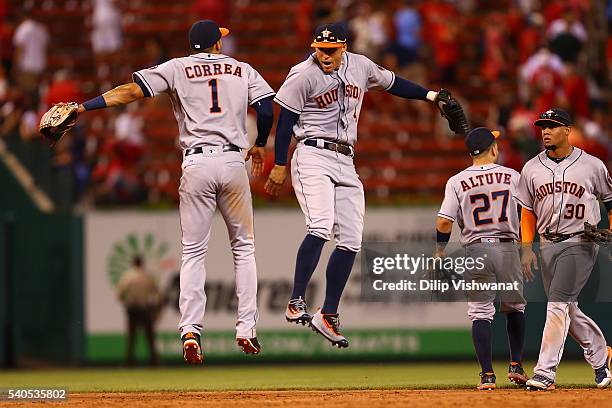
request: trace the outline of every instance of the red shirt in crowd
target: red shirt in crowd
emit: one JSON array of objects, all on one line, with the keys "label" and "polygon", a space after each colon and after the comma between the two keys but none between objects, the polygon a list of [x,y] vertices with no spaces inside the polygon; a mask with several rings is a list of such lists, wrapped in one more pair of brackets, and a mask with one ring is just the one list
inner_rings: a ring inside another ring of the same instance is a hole
[{"label": "red shirt in crowd", "polygon": [[76,82],[70,79],[65,79],[63,80],[55,81],[50,86],[44,98],[44,103],[48,106],[62,102],[74,101],[81,102],[83,98],[82,93]]},{"label": "red shirt in crowd", "polygon": [[585,79],[576,73],[572,73],[565,77],[563,81],[563,87],[565,96],[574,115],[584,117],[590,117],[589,106],[589,99],[587,83]]}]

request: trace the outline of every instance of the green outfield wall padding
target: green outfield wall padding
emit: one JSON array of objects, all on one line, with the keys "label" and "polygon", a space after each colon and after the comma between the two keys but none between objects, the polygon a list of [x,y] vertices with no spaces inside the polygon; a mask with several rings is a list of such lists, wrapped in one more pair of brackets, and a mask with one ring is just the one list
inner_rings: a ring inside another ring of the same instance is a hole
[{"label": "green outfield wall padding", "polygon": [[[11,323],[14,358],[18,366],[37,366],[47,364],[75,364],[81,362],[83,346],[83,305],[82,218],[70,215],[45,214],[38,210],[9,170],[0,161],[0,189],[3,193],[0,202],[0,219],[11,220],[11,236],[3,236],[3,240],[10,240],[12,263],[10,270],[0,270],[4,274],[10,274],[11,287],[3,289],[10,292],[12,316],[5,316]],[[3,330],[2,337],[7,335]]]}]

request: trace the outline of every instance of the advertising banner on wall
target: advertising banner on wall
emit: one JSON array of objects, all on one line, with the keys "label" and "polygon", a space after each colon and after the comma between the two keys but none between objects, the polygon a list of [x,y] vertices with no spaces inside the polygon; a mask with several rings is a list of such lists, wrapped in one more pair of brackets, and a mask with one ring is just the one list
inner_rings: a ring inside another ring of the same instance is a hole
[{"label": "advertising banner on wall", "polygon": [[[271,359],[361,358],[467,356],[472,352],[465,303],[402,303],[382,298],[375,301],[363,299],[360,276],[361,262],[358,257],[350,280],[344,292],[339,310],[344,332],[352,343],[348,350],[339,350],[331,347],[329,343],[306,327],[290,325],[285,321],[284,312],[292,286],[296,252],[306,232],[303,216],[297,208],[275,210],[257,210],[255,217],[256,254],[258,273],[258,301],[260,317],[257,328],[264,350],[261,357]],[[181,232],[178,212],[130,212],[90,212],[85,217],[85,310],[88,361],[104,363],[123,360],[125,353],[126,313],[117,297],[117,284],[122,276],[131,266],[135,255],[143,257],[145,271],[156,279],[164,295],[164,304],[157,321],[157,345],[163,359],[181,359],[181,347],[177,325],[179,320],[178,301],[181,254]],[[206,262],[206,312],[203,324],[203,343],[209,360],[237,359],[242,357],[234,342],[236,311],[233,265],[227,232],[222,217],[215,216]],[[432,242],[436,210],[432,208],[374,209],[367,210],[364,237],[364,242]],[[326,246],[307,292],[307,301],[312,312],[321,306],[325,293],[325,267],[334,245],[331,241]],[[140,340],[139,353],[144,351]]]}]

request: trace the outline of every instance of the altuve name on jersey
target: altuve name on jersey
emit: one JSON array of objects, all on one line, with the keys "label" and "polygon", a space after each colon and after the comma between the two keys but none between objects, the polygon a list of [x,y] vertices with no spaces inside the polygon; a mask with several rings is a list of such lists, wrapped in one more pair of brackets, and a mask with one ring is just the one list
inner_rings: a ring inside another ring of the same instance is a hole
[{"label": "altuve name on jersey", "polygon": [[465,180],[461,180],[461,187],[464,192],[474,188],[486,185],[495,184],[502,184],[511,185],[511,181],[512,177],[510,173],[495,172],[493,173],[480,174],[469,178]]},{"label": "altuve name on jersey", "polygon": [[188,79],[193,79],[201,77],[205,77],[223,75],[232,75],[242,77],[241,67],[230,64],[224,63],[226,64],[213,63],[215,64],[199,64],[185,67],[184,71]]},{"label": "altuve name on jersey", "polygon": [[540,186],[535,189],[535,198],[538,200],[542,200],[545,196],[557,193],[568,193],[577,197],[580,198],[582,197],[586,190],[583,186],[578,185],[577,183],[565,181],[558,181],[553,183],[553,182],[544,184]]}]

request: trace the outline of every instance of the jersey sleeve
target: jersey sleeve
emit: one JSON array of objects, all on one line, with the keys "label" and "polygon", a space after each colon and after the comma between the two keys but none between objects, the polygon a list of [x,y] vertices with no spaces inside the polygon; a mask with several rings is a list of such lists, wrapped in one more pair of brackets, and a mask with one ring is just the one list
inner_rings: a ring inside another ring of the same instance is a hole
[{"label": "jersey sleeve", "polygon": [[300,72],[291,70],[285,81],[277,93],[274,100],[280,105],[290,111],[297,114],[301,114],[305,106],[310,88],[308,80],[306,76]]},{"label": "jersey sleeve", "polygon": [[143,89],[143,93],[148,97],[152,97],[164,93],[172,91],[174,88],[174,60],[170,60],[162,64],[141,70],[133,73],[133,78]]},{"label": "jersey sleeve", "polygon": [[605,202],[612,201],[612,178],[609,172],[604,163],[598,160],[598,165],[596,173],[595,188],[596,192],[601,198]]},{"label": "jersey sleeve", "polygon": [[375,63],[366,57],[363,57],[363,60],[366,66],[365,69],[367,76],[367,80],[366,85],[368,89],[376,88],[380,88],[386,91],[386,90],[390,89],[395,81],[395,76],[394,72],[390,71]]},{"label": "jersey sleeve", "polygon": [[526,173],[527,166],[525,166],[522,171],[519,179],[518,186],[515,197],[517,202],[524,208],[533,211],[533,204],[534,193],[532,190],[530,180]]},{"label": "jersey sleeve", "polygon": [[459,211],[460,205],[456,192],[452,184],[452,180],[448,180],[446,184],[444,197],[443,202],[439,211],[438,216],[449,220],[454,222],[456,219]]},{"label": "jersey sleeve", "polygon": [[512,169],[511,173],[512,177],[511,182],[511,192],[512,200],[518,204],[519,204],[516,197],[517,197],[520,179],[520,174]]},{"label": "jersey sleeve", "polygon": [[255,69],[248,65],[248,104],[251,105],[259,101],[260,100],[274,95],[274,91],[262,76]]}]

